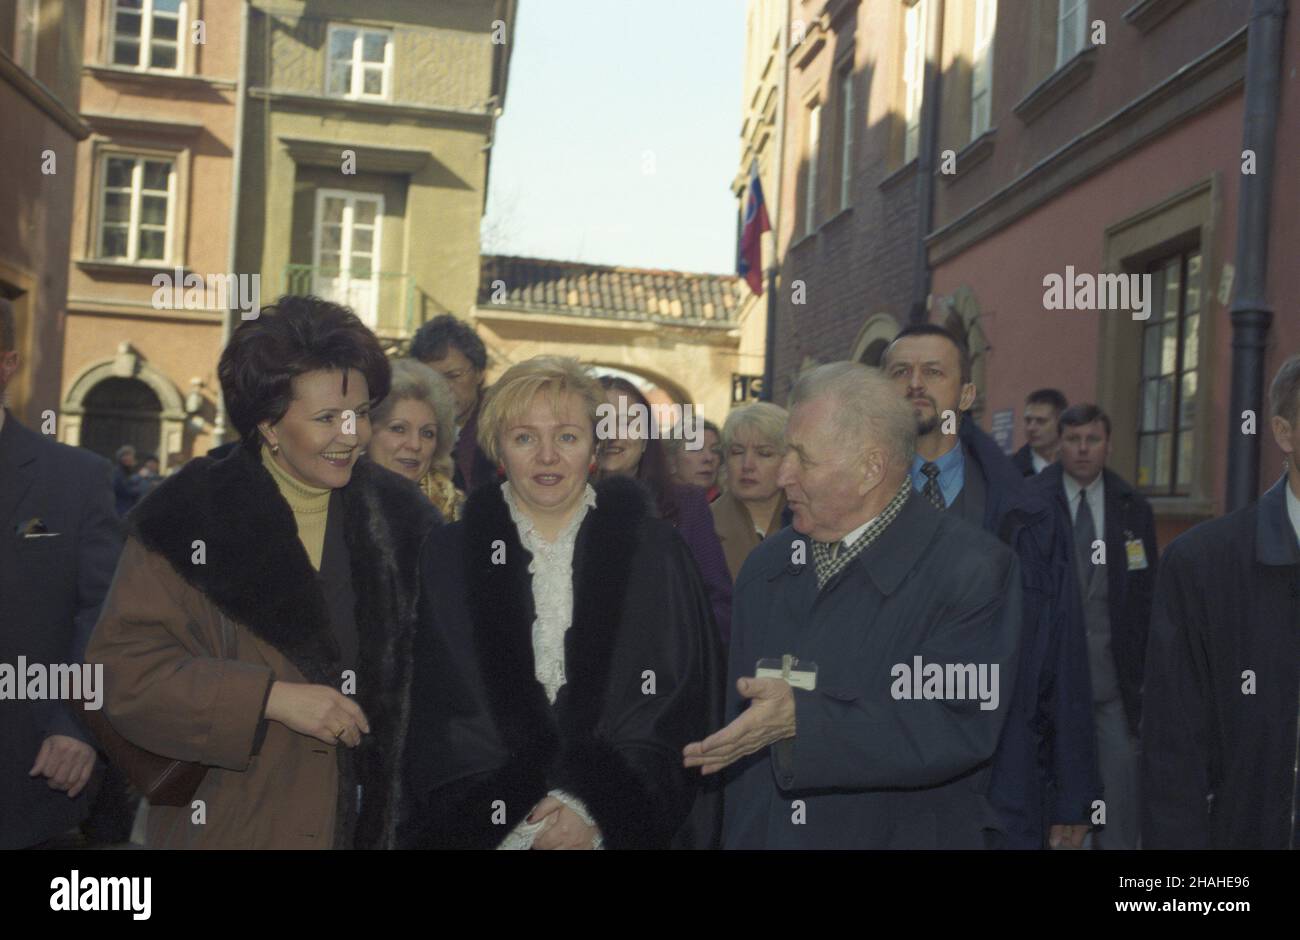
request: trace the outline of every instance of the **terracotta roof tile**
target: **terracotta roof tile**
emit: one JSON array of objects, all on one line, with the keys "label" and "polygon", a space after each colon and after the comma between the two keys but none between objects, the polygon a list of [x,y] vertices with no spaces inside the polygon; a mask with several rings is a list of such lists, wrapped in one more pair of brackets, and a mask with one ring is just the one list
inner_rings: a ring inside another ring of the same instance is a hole
[{"label": "terracotta roof tile", "polygon": [[739,279],[735,276],[630,268],[511,256],[482,256],[478,305],[492,306],[493,281],[504,281],[505,289],[501,305],[520,310],[562,315],[732,325],[739,307]]}]

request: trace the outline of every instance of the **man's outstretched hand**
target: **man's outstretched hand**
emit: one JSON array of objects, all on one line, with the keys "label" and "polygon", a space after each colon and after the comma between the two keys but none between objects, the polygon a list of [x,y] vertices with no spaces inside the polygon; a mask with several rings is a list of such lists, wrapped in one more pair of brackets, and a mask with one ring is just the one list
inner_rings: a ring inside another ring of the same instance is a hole
[{"label": "man's outstretched hand", "polygon": [[684,765],[689,768],[698,766],[705,776],[720,771],[738,759],[765,748],[773,743],[795,735],[795,705],[792,687],[784,679],[741,677],[737,683],[739,694],[752,701],[750,706],[730,724],[702,741],[689,744],[683,749]]}]

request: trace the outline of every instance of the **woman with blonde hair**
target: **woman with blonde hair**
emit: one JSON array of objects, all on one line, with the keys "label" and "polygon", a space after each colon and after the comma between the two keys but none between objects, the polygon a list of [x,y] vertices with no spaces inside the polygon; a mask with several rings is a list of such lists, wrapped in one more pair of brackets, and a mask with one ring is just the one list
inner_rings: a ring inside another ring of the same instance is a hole
[{"label": "woman with blonde hair", "polygon": [[785,451],[785,428],[788,415],[785,409],[768,402],[758,402],[735,409],[729,415],[721,431],[726,484],[723,494],[710,506],[715,526],[733,581],[738,577],[744,561],[763,539],[790,523],[784,492],[776,480]]},{"label": "woman with blonde hair", "polygon": [[388,395],[374,408],[371,418],[373,433],[367,453],[374,462],[417,483],[446,521],[453,521],[459,517],[465,496],[452,482],[453,467],[450,455],[455,441],[455,400],[448,382],[432,368],[414,359],[398,359],[392,363],[392,384]]},{"label": "woman with blonde hair", "polygon": [[471,492],[461,521],[441,529],[424,546],[404,791],[407,799],[401,842],[411,848],[665,848],[675,845],[707,847],[716,843],[718,818],[712,798],[698,801],[701,780],[683,767],[682,748],[720,723],[721,665],[707,594],[696,566],[671,524],[656,517],[642,488],[626,476],[589,483],[595,471],[597,408],[605,400],[602,388],[575,359],[540,357],[512,366],[488,392],[478,422],[479,443],[498,465],[502,479]]}]

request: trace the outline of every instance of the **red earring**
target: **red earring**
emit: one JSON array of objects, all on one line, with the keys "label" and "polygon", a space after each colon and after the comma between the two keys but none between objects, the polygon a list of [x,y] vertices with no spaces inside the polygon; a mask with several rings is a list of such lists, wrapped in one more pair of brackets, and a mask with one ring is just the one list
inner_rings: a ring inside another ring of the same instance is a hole
[{"label": "red earring", "polygon": [[497,478],[500,480],[506,480],[506,471],[504,463],[499,463],[496,469]]},{"label": "red earring", "polygon": [[593,475],[596,473],[598,466],[598,462],[594,460],[589,464],[589,475]]}]

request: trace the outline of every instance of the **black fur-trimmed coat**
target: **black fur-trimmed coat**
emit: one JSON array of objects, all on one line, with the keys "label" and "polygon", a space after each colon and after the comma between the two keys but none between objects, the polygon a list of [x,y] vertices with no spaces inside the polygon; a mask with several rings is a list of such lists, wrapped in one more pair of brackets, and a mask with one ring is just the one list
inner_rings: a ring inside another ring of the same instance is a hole
[{"label": "black fur-trimmed coat", "polygon": [[535,617],[529,570],[531,554],[523,547],[498,483],[484,486],[470,496],[461,521],[441,529],[425,544],[404,788],[406,803],[399,844],[417,848],[494,848],[550,790],[564,790],[585,803],[609,848],[709,847],[717,842],[721,796],[683,765],[682,748],[721,726],[721,661],[706,589],[689,550],[670,524],[652,516],[646,494],[636,482],[616,477],[596,485],[596,503],[579,528],[574,555],[574,618],[565,638],[566,680],[553,707],[536,677],[531,634]]},{"label": "black fur-trimmed coat", "polygon": [[[195,458],[144,500],[128,519],[129,538],[86,657],[105,666],[105,713],[120,734],[157,754],[210,765],[195,798],[204,801],[205,819],[196,824],[191,807],[150,807],[150,847],[225,848],[392,847],[400,798],[400,754],[405,736],[411,638],[415,621],[418,550],[439,516],[414,484],[363,459],[330,504],[330,526],[341,524],[348,565],[340,571],[350,574],[358,648],[355,697],[372,727],[360,746],[350,753],[261,718],[271,683],[277,679],[342,687],[342,665],[324,589],[328,571],[319,579],[299,539],[292,512],[257,456],[240,446],[221,459]],[[362,787],[360,813],[355,812],[357,785]]]}]

